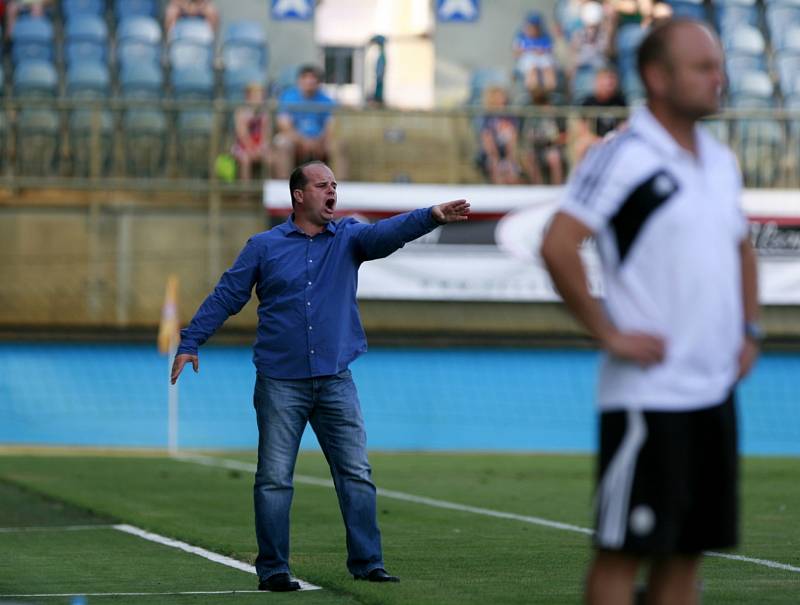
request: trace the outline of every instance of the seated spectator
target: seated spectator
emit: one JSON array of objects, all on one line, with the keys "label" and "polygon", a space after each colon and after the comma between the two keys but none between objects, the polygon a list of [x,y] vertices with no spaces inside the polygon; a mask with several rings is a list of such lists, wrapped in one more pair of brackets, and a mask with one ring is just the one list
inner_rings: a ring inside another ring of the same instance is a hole
[{"label": "seated spectator", "polygon": [[515,70],[517,74],[525,83],[526,88],[530,91],[542,89],[548,91],[554,90],[557,84],[556,71],[556,65],[553,53],[553,42],[544,27],[544,22],[540,13],[532,12],[528,16],[522,29],[515,37],[513,43],[513,52],[515,60]]},{"label": "seated spectator", "polygon": [[[522,156],[524,170],[531,184],[539,185],[543,184],[558,185],[563,183],[566,170],[566,160],[567,126],[565,118],[547,114],[526,119],[523,128],[524,150]],[[545,109],[552,107],[548,93],[544,91],[536,91],[532,97],[533,106]]]},{"label": "seated spectator", "polygon": [[347,178],[347,168],[341,146],[334,138],[333,131],[334,120],[331,111],[336,103],[320,89],[323,75],[320,69],[312,65],[307,65],[300,68],[295,85],[282,93],[279,100],[277,121],[278,131],[274,141],[277,153],[275,167],[278,178],[288,178],[294,167],[308,160],[318,160],[334,164],[337,176],[343,180]]},{"label": "seated spectator", "polygon": [[581,11],[581,27],[575,30],[570,41],[573,55],[573,72],[588,68],[597,69],[607,64],[610,45],[610,25],[605,16],[603,6],[598,2],[592,0],[583,4]]},{"label": "seated spectator", "polygon": [[[604,67],[596,73],[593,93],[583,101],[582,106],[587,107],[602,107],[623,108],[627,106],[626,98],[619,89],[619,83],[617,73],[611,67]],[[577,161],[581,158],[589,146],[620,126],[624,120],[617,115],[601,115],[588,119],[579,121],[577,127],[575,154]]]},{"label": "seated spectator", "polygon": [[[517,162],[518,152],[518,138],[520,119],[514,116],[500,113],[492,113],[481,118],[479,133],[479,149],[476,162],[486,179],[493,184],[520,184],[520,169]],[[493,112],[499,112],[508,107],[508,92],[503,86],[488,86],[484,92],[483,101],[483,108]]]},{"label": "seated spectator", "polygon": [[237,160],[239,175],[242,180],[250,180],[252,175],[252,168],[254,164],[260,164],[263,169],[268,167],[271,159],[270,147],[271,133],[270,117],[264,106],[264,87],[258,83],[252,83],[247,86],[245,95],[246,105],[237,108],[234,114],[234,124],[236,139],[231,152]]},{"label": "seated spectator", "polygon": [[165,10],[164,27],[168,36],[179,18],[201,18],[205,19],[216,33],[219,26],[219,14],[217,9],[211,0],[170,0]]},{"label": "seated spectator", "polygon": [[6,30],[5,34],[7,39],[11,38],[17,18],[22,15],[30,15],[36,17],[41,17],[47,14],[52,4],[52,0],[10,0],[12,1],[2,3],[6,21]]}]

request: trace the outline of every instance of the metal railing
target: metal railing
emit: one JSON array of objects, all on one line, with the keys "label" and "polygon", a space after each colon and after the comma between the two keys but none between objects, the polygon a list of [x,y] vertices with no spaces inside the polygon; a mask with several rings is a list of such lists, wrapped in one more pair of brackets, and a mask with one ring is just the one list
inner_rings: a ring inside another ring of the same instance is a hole
[{"label": "metal railing", "polygon": [[[238,104],[225,101],[134,101],[115,98],[104,101],[60,100],[23,100],[6,98],[0,118],[0,187],[13,190],[50,188],[57,189],[118,190],[210,193],[258,193],[260,182],[223,181],[216,177],[215,167],[218,156],[229,152],[234,141],[233,114]],[[347,158],[349,180],[392,182],[478,183],[488,181],[477,163],[480,122],[488,113],[479,108],[466,108],[414,111],[337,108],[336,113],[336,135]],[[800,187],[800,110],[727,110],[707,123],[715,135],[733,148],[740,161],[747,187]],[[501,113],[516,118],[520,129],[516,161],[522,166],[532,150],[526,127],[545,121],[555,122],[564,133],[557,145],[567,172],[574,166],[598,120],[627,117],[626,109],[557,107],[511,107]],[[531,182],[530,173],[522,171],[519,182]],[[273,102],[268,106],[273,118],[276,108]],[[199,122],[186,118],[201,115]],[[257,176],[267,177],[268,168]]]}]

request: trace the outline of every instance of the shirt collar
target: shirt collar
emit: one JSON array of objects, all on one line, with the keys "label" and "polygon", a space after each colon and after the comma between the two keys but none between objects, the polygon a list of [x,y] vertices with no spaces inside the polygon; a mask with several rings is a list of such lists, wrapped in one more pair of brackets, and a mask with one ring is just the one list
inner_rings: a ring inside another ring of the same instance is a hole
[{"label": "shirt collar", "polygon": [[[641,106],[634,111],[630,119],[630,128],[639,134],[643,138],[657,147],[669,156],[678,157],[692,156],[689,152],[680,146],[672,136],[654,116],[647,106]],[[694,134],[697,147],[698,159],[702,162],[708,150],[707,132],[698,124],[694,127]]]},{"label": "shirt collar", "polygon": [[[282,229],[285,236],[289,236],[292,233],[298,233],[304,236],[308,235],[303,230],[296,226],[294,219],[294,213],[292,213],[286,221],[280,226]],[[337,224],[332,221],[326,224],[325,231],[326,231],[332,234],[336,234]]]}]

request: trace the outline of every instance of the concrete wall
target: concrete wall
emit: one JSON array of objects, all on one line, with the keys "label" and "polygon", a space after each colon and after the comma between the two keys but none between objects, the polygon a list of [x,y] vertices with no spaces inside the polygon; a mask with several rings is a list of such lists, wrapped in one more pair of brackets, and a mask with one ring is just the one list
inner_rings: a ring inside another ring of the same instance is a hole
[{"label": "concrete wall", "polygon": [[224,31],[225,24],[232,21],[251,20],[260,23],[264,28],[268,40],[270,56],[268,70],[268,75],[271,80],[277,78],[283,69],[305,63],[321,64],[321,56],[314,42],[313,20],[305,21],[274,21],[270,18],[271,0],[220,0],[218,4],[222,20],[222,30]]}]

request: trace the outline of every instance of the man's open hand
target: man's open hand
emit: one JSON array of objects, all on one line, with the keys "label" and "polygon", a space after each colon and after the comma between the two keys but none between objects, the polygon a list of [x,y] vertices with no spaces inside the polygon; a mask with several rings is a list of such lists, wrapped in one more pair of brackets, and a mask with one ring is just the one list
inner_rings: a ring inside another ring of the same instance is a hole
[{"label": "man's open hand", "polygon": [[183,369],[186,364],[191,361],[195,373],[199,372],[199,359],[197,355],[187,354],[179,354],[175,356],[172,368],[171,375],[171,383],[175,384]]},{"label": "man's open hand", "polygon": [[432,208],[432,215],[438,224],[445,224],[454,222],[467,221],[470,210],[470,205],[466,200],[462,199],[437,205]]}]

